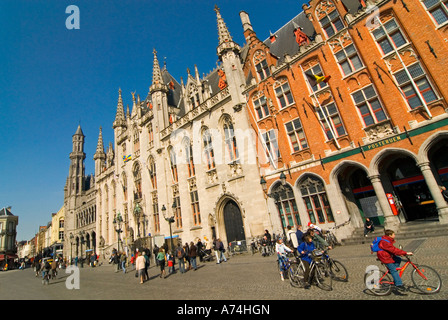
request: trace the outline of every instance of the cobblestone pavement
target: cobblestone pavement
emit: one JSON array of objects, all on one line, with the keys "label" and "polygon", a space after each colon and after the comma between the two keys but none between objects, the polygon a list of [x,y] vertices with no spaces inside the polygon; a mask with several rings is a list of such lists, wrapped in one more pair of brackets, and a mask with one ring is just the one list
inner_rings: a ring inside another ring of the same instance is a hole
[{"label": "cobblestone pavement", "polygon": [[[345,283],[333,281],[333,291],[327,292],[313,286],[307,290],[290,286],[288,280],[282,282],[277,272],[276,256],[264,257],[258,255],[244,254],[231,257],[228,261],[218,265],[214,262],[200,263],[197,271],[189,271],[184,274],[176,273],[164,279],[159,278],[159,270],[153,265],[149,270],[150,280],[141,285],[133,270],[127,273],[115,273],[112,265],[104,265],[94,268],[87,267],[80,269],[80,289],[66,289],[66,281],[70,274],[65,274],[65,270],[60,270],[58,278],[43,286],[40,278],[36,278],[31,269],[0,272],[0,300],[117,300],[219,300],[254,300],[258,301],[277,300],[442,300],[448,300],[448,237],[432,237],[426,239],[415,252],[414,262],[431,266],[438,271],[444,284],[440,293],[433,295],[422,295],[411,289],[403,295],[392,294],[385,297],[372,296],[365,288],[363,281],[364,273],[367,266],[373,264],[379,265],[374,256],[370,254],[369,243],[337,247],[330,252],[332,257],[340,261],[347,267],[349,274],[349,281]],[[404,284],[412,285],[410,277],[411,270],[406,270]],[[406,240],[401,242],[398,238],[396,245],[402,244],[406,250],[413,240]]]}]

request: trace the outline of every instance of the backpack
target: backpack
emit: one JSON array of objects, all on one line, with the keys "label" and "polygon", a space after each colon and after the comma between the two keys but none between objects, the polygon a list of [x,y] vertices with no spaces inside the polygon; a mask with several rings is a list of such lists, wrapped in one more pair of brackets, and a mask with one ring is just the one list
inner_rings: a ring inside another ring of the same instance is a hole
[{"label": "backpack", "polygon": [[373,241],[370,246],[371,246],[371,251],[372,253],[375,252],[383,251],[383,249],[379,248],[379,244],[382,240],[387,242],[389,243],[391,242],[387,240],[382,238],[383,237],[376,237]]},{"label": "backpack", "polygon": [[184,251],[182,249],[178,249],[177,252],[177,256],[179,259],[183,258],[183,254],[184,255],[182,251]]}]

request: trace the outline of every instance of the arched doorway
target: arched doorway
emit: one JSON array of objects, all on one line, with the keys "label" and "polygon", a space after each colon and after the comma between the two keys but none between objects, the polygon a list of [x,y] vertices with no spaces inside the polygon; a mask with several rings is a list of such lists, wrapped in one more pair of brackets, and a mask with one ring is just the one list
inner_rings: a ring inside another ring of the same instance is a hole
[{"label": "arched doorway", "polygon": [[378,199],[371,182],[367,175],[366,171],[358,166],[350,165],[340,172],[338,176],[338,182],[350,213],[350,216],[357,220],[356,214],[360,216],[362,220],[360,224],[364,222],[367,217],[373,221],[375,225],[383,225],[384,221],[384,216],[379,204]]},{"label": "arched doorway", "polygon": [[406,221],[437,219],[438,215],[435,203],[421,171],[416,164],[415,160],[405,155],[396,155],[389,157],[386,161],[387,165],[384,167],[384,171],[390,183],[389,188],[385,187],[386,192],[391,191],[396,198]]},{"label": "arched doorway", "polygon": [[240,209],[236,202],[232,200],[228,200],[226,204],[224,205],[223,214],[225,228],[227,240],[227,242],[246,240],[244,228],[243,221]]}]

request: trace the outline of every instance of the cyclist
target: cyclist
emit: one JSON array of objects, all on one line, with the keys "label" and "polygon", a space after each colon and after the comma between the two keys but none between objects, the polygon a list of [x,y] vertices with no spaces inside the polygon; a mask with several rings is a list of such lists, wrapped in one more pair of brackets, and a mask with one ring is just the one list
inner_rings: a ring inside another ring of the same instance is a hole
[{"label": "cyclist", "polygon": [[312,238],[309,234],[305,234],[303,238],[304,241],[299,245],[298,250],[301,259],[305,268],[304,277],[305,284],[305,288],[308,289],[310,288],[309,280],[310,266],[312,259],[310,256],[312,252],[316,249]]},{"label": "cyclist", "polygon": [[325,248],[332,249],[332,247],[326,242],[324,238],[323,238],[315,232],[315,229],[311,228],[309,228],[306,233],[305,235],[309,235],[314,243],[316,248],[323,249],[327,249]]},{"label": "cyclist", "polygon": [[397,248],[393,245],[395,241],[395,232],[390,229],[385,230],[385,235],[381,239],[378,246],[381,250],[377,252],[377,257],[388,269],[394,281],[395,288],[400,291],[405,291],[401,278],[397,270],[401,263],[401,258],[398,256],[413,255],[413,252],[407,252],[403,250]]},{"label": "cyclist", "polygon": [[282,238],[279,238],[277,241],[275,248],[277,254],[280,272],[282,282],[283,280],[284,282],[283,265],[284,260],[285,262],[286,256],[286,252],[292,252],[292,250],[285,245]]}]

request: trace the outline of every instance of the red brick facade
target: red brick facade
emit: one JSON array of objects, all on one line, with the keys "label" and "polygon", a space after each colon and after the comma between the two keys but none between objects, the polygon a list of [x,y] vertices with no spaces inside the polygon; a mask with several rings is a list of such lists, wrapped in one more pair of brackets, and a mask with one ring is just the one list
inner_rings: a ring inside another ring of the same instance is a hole
[{"label": "red brick facade", "polygon": [[[244,61],[244,70],[248,80],[246,94],[251,124],[270,152],[271,161],[260,156],[261,175],[266,182],[269,210],[273,216],[282,217],[285,225],[305,225],[310,221],[327,228],[351,218],[351,228],[361,227],[366,216],[373,217],[377,223],[395,227],[401,222],[422,219],[437,219],[442,223],[447,223],[447,204],[440,193],[439,185],[447,184],[448,159],[443,153],[448,150],[448,120],[446,99],[448,95],[447,69],[448,65],[448,23],[437,13],[445,9],[443,1],[366,1],[350,0],[344,1],[312,0],[299,15],[265,41],[258,38],[249,21],[246,13],[241,13],[248,51]],[[310,71],[317,75],[332,76],[326,85],[322,81],[314,92],[305,73]],[[402,206],[396,216],[388,202],[387,192]],[[308,19],[307,29],[299,24],[304,16]],[[281,188],[280,177],[283,172],[287,182]],[[312,23],[314,34],[309,31]],[[274,129],[275,136],[268,132]]]}]

